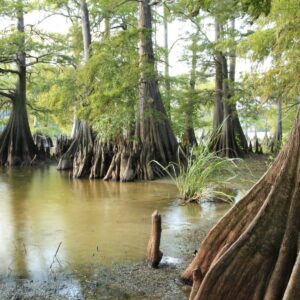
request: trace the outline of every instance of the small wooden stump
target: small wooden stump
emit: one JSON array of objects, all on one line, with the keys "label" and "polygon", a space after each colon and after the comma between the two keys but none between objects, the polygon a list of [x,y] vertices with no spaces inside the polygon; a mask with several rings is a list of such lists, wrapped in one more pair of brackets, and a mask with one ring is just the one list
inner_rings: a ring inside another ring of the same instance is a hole
[{"label": "small wooden stump", "polygon": [[161,233],[162,229],[161,228],[161,216],[157,210],[153,212],[152,217],[152,226],[150,238],[148,243],[147,252],[147,260],[151,267],[156,268],[157,268],[162,258],[163,254],[159,249],[160,245]]}]

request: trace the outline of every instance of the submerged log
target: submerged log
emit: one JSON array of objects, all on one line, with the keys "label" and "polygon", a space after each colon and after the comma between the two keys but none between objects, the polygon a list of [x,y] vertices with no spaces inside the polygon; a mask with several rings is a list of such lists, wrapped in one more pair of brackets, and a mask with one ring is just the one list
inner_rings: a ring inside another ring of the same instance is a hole
[{"label": "submerged log", "polygon": [[157,210],[153,212],[152,217],[152,226],[150,238],[148,243],[147,254],[147,260],[150,265],[154,268],[158,267],[163,255],[159,248],[160,247],[161,231],[162,231],[161,226],[161,216]]},{"label": "submerged log", "polygon": [[299,248],[297,238],[300,233],[300,171],[300,109],[294,126],[287,143],[272,165],[266,173],[253,187],[211,230],[203,241],[195,258],[182,275],[182,279],[186,281],[193,281],[193,271],[199,267],[203,275],[199,287],[197,282],[193,288],[198,290],[193,299],[209,300],[223,299],[221,300],[241,299],[245,300],[262,299],[287,300],[300,299],[300,285]]}]

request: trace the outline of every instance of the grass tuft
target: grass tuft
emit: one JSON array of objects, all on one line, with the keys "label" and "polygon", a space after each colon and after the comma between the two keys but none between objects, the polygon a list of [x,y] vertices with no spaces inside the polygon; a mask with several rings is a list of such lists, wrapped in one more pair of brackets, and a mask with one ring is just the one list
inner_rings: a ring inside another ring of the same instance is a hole
[{"label": "grass tuft", "polygon": [[[157,164],[158,164],[167,175],[173,180],[177,187],[179,192],[179,196],[186,202],[213,201],[222,201],[232,203],[234,199],[232,195],[225,191],[229,191],[226,187],[236,175],[236,163],[237,159],[231,159],[223,157],[219,157],[217,153],[211,152],[208,145],[203,142],[196,148],[191,150],[191,153],[185,157],[186,163],[170,163],[167,167],[163,167],[158,161],[152,161]],[[182,157],[183,151],[179,149],[178,157]]]}]

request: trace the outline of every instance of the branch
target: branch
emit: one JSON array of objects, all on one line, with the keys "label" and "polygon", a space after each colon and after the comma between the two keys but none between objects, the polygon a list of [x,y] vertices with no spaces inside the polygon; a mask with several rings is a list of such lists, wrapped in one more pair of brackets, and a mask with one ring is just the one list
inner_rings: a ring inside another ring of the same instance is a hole
[{"label": "branch", "polygon": [[7,101],[2,101],[0,104],[0,110],[1,110],[7,105],[11,104],[11,101],[5,100]]},{"label": "branch", "polygon": [[0,73],[8,73],[19,74],[19,72],[15,70],[9,69],[4,69],[0,68]]},{"label": "branch", "polygon": [[15,99],[15,93],[8,93],[1,91],[0,92],[0,96],[2,96],[10,99],[13,100]]},{"label": "branch", "polygon": [[130,2],[139,2],[139,0],[125,0],[121,2],[114,6],[114,10],[115,9],[119,7],[122,6],[127,3]]},{"label": "branch", "polygon": [[43,61],[41,61],[41,59],[50,55],[52,53],[47,53],[49,54],[46,54],[36,57],[30,55],[29,57],[28,55],[28,58],[32,58],[36,60],[35,61],[30,62],[26,64],[26,67],[34,65],[38,63],[47,63],[48,61],[47,62]]}]

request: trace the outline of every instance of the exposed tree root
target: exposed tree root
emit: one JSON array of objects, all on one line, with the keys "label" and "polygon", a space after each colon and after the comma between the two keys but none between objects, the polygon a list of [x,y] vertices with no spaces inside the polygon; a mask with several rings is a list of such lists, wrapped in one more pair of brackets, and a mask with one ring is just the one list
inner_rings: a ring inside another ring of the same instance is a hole
[{"label": "exposed tree root", "polygon": [[198,268],[204,276],[197,284],[199,287],[193,299],[252,299],[300,299],[299,278],[299,252],[298,239],[300,228],[299,218],[300,214],[300,113],[298,112],[296,124],[284,149],[278,156],[271,167],[255,186],[248,192],[246,196],[229,211],[209,233],[201,245],[196,257],[182,275],[184,281],[193,281],[193,271]]},{"label": "exposed tree root", "polygon": [[26,108],[23,110],[18,110],[17,108],[13,108],[10,118],[0,138],[0,165],[16,166],[21,165],[30,165],[31,162],[35,155],[37,155],[37,150],[32,137],[29,126],[27,117]]},{"label": "exposed tree root", "polygon": [[50,151],[53,146],[53,144],[52,140],[48,135],[41,133],[35,133],[33,136],[35,146],[36,144],[37,151],[37,155],[39,159],[44,160],[50,159],[51,157]]}]

